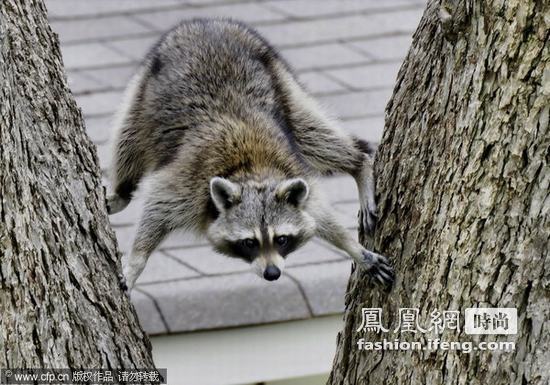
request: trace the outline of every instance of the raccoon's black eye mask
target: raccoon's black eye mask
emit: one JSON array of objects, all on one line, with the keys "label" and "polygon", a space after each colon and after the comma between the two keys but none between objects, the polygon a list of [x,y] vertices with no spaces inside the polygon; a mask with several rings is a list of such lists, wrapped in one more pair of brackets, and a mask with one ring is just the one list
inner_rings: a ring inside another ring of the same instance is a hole
[{"label": "raccoon's black eye mask", "polygon": [[[262,249],[258,240],[254,238],[247,238],[235,241],[227,241],[226,247],[230,252],[231,254],[248,262],[251,262],[260,255]],[[273,238],[272,245],[282,257],[286,257],[289,254],[297,249],[303,242],[300,236],[292,235],[278,235]]]},{"label": "raccoon's black eye mask", "polygon": [[301,241],[299,237],[292,235],[282,235],[274,237],[274,245],[277,249],[278,253],[282,256],[285,257],[290,253],[297,249],[301,243]]},{"label": "raccoon's black eye mask", "polygon": [[259,255],[260,249],[259,240],[251,238],[241,240],[233,241],[228,242],[230,251],[237,256],[249,262]]},{"label": "raccoon's black eye mask", "polygon": [[274,239],[276,244],[282,247],[286,245],[288,243],[289,237],[290,236],[282,235],[280,236],[278,236]]}]

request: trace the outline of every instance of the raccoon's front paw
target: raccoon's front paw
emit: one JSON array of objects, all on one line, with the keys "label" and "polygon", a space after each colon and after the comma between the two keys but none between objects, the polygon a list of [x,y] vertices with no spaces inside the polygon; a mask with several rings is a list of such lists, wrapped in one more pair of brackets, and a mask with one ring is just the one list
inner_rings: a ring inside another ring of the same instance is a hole
[{"label": "raccoon's front paw", "polygon": [[384,256],[375,253],[365,249],[362,252],[362,265],[368,272],[368,273],[380,283],[386,286],[390,286],[391,287],[394,281],[395,277],[394,271],[389,262]]}]

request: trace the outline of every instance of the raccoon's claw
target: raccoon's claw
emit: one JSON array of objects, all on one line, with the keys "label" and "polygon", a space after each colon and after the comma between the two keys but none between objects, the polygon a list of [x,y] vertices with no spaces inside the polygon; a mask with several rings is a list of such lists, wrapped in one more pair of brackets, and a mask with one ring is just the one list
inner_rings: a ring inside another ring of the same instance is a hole
[{"label": "raccoon's claw", "polygon": [[369,274],[378,282],[383,285],[391,287],[394,281],[395,277],[394,271],[389,262],[385,257],[367,250],[362,250],[363,260],[363,265],[367,270]]},{"label": "raccoon's claw", "polygon": [[130,292],[126,282],[126,280],[123,274],[119,274],[118,276],[119,280],[119,286],[122,291],[129,297],[130,297]]}]

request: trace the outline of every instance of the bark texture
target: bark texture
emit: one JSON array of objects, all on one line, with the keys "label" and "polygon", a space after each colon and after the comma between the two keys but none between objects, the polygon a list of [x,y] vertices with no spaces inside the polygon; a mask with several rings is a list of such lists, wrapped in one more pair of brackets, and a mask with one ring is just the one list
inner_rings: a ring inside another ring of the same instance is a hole
[{"label": "bark texture", "polygon": [[[348,288],[344,330],[339,334],[337,352],[328,384],[535,384],[548,385],[550,381],[550,260],[549,255],[550,213],[550,136],[548,131],[550,96],[549,41],[550,3],[546,0],[432,1],[428,5],[398,76],[393,95],[387,106],[385,131],[376,162],[380,222],[374,240],[374,249],[391,258],[397,271],[397,282],[390,294],[384,293],[367,281],[365,275],[353,272]],[[518,334],[510,336],[475,336],[446,330],[440,338],[450,341],[516,341],[515,352],[491,351],[464,353],[456,351],[358,351],[356,343],[360,336],[375,342],[383,339],[427,342],[427,338],[437,338],[436,333],[416,334],[358,332],[362,307],[383,309],[384,326],[396,327],[399,308],[419,308],[421,323],[425,325],[432,310],[460,310],[462,327],[465,307],[516,307],[518,312]]]},{"label": "bark texture", "polygon": [[154,368],[149,340],[139,325],[134,309],[118,286],[119,257],[115,238],[108,221],[95,148],[85,133],[82,116],[68,88],[63,69],[57,36],[51,31],[46,18],[46,9],[41,0],[1,0],[0,5],[0,263],[0,368]]}]

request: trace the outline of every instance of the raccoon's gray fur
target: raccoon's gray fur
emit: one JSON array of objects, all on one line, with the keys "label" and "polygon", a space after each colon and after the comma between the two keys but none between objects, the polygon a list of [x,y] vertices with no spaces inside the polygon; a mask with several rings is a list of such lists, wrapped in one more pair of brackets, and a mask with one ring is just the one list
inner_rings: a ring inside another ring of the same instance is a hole
[{"label": "raccoon's gray fur", "polygon": [[388,284],[393,281],[393,271],[384,257],[365,249],[335,220],[329,207],[324,204],[315,182],[317,176],[336,173],[348,173],[357,180],[364,224],[369,231],[374,228],[376,216],[371,147],[365,142],[345,133],[326,117],[298,82],[285,61],[258,33],[240,22],[198,19],[184,22],[165,34],[149,53],[128,88],[119,121],[112,172],[114,194],[108,198],[109,213],[115,213],[126,207],[142,177],[151,174],[151,188],[132,250],[124,269],[127,285],[130,289],[145,266],[148,257],[168,233],[178,227],[206,235],[216,250],[251,263],[258,274],[268,280],[277,279],[281,273],[286,255],[302,245],[314,236],[318,236],[346,252],[380,282]]}]

